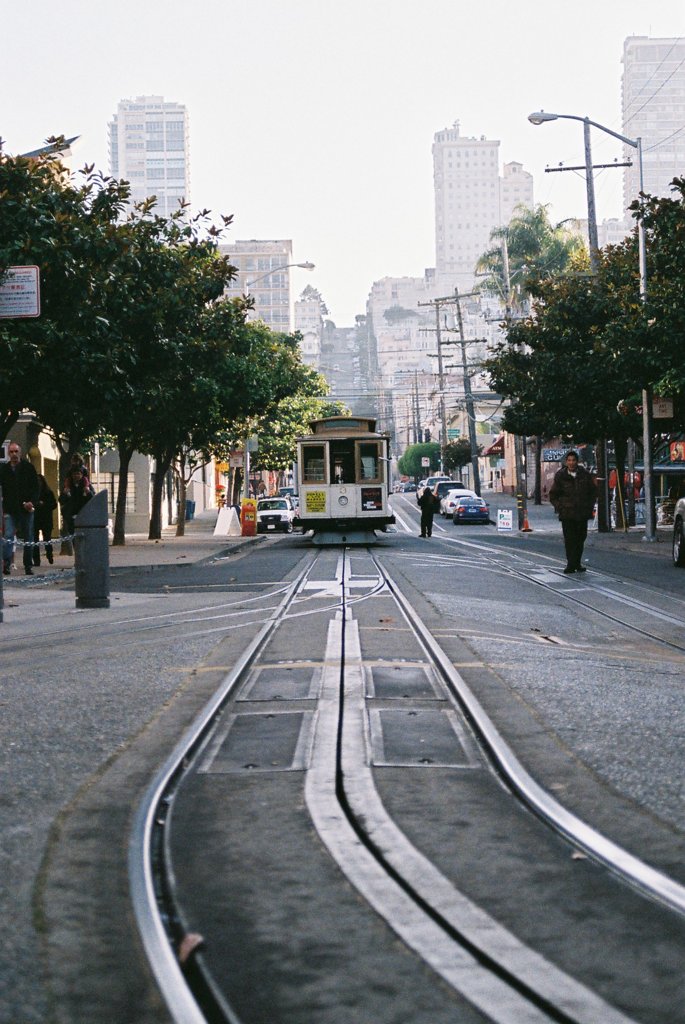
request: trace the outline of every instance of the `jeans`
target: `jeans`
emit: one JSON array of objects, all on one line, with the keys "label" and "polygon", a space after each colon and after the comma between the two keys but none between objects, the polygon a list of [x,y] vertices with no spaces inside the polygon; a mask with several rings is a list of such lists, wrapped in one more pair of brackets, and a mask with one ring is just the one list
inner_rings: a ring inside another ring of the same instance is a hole
[{"label": "jeans", "polygon": [[587,520],[582,520],[564,519],[562,522],[562,530],[563,534],[568,567],[576,571],[580,566],[584,545],[587,535]]},{"label": "jeans", "polygon": [[[10,564],[14,553],[15,539],[18,535],[23,541],[33,542],[34,532],[33,522],[34,512],[23,511],[16,513],[4,513],[3,561],[6,565]],[[33,557],[33,549],[30,543],[23,547],[23,564],[25,568],[31,568]]]}]

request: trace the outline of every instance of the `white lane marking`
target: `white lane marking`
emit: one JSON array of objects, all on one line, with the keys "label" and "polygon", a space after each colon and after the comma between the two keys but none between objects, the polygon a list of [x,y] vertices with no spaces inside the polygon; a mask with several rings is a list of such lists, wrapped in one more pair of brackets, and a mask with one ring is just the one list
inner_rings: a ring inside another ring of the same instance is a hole
[{"label": "white lane marking", "polygon": [[[403,941],[455,989],[497,1024],[542,1024],[550,1018],[480,964],[419,909],[360,842],[337,802],[335,790],[336,750],[342,634],[341,614],[329,623],[322,687],[310,767],[305,782],[305,800],[317,831],[344,874]],[[634,1024],[629,1019],[525,945],[462,894],[404,836],[387,815],[376,790],[366,756],[364,737],[364,678],[357,622],[346,621],[345,710],[343,745],[343,768],[346,792],[355,813],[363,818],[375,843],[400,874],[455,927],[555,1005],[565,1006],[580,1024]]]}]

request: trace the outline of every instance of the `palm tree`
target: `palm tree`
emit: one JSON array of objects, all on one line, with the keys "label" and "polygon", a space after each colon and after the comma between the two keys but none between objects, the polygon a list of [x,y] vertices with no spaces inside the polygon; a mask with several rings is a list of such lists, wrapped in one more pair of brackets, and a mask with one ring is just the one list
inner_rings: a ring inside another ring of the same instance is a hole
[{"label": "palm tree", "polygon": [[567,226],[566,220],[553,226],[549,218],[548,205],[538,204],[532,208],[518,205],[508,226],[492,229],[490,239],[494,244],[478,260],[476,267],[478,273],[485,276],[484,287],[499,297],[507,309],[522,311],[526,308],[531,289],[535,281],[564,273],[571,267],[587,260],[587,250],[583,239]]}]

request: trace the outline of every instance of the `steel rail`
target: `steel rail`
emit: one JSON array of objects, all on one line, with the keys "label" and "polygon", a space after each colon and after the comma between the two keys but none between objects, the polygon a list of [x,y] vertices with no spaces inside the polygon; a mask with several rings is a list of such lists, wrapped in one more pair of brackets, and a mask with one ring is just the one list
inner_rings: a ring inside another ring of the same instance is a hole
[{"label": "steel rail", "polygon": [[[175,1024],[207,1024],[207,1019],[189,988],[164,924],[157,897],[151,852],[158,810],[174,781],[183,771],[189,752],[197,747],[237,683],[274,631],[283,620],[302,583],[312,570],[317,558],[316,552],[293,582],[277,608],[250,643],[211,699],[184,733],[149,785],[137,808],[128,846],[128,869],[131,898],[138,930],[153,974]],[[226,1020],[238,1021],[230,1009],[224,1008]]]},{"label": "steel rail", "polygon": [[397,601],[406,619],[480,737],[491,757],[507,784],[531,810],[585,853],[641,892],[680,914],[685,914],[685,886],[647,864],[597,831],[564,807],[532,778],[496,727],[478,700],[394,581],[372,552],[373,559],[382,573],[389,589]]},{"label": "steel rail", "polygon": [[[348,604],[343,573],[341,615],[330,624],[317,731],[305,788],[306,802],[319,836],[350,882],[405,943],[451,987],[496,1024],[540,1024],[554,1020],[558,1024],[634,1024],[631,1019],[529,947],[458,890],[406,837],[388,814],[377,791],[365,753],[365,724],[364,675],[357,623],[347,615]],[[378,577],[387,593],[386,577],[376,561]],[[424,648],[432,666],[435,658]]]}]

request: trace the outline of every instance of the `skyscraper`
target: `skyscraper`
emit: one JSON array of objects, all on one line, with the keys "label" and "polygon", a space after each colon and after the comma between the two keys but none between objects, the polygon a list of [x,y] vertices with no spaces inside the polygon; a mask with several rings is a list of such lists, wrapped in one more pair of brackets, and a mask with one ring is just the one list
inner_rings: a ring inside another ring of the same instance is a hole
[{"label": "skyscraper", "polygon": [[436,276],[439,288],[451,290],[456,284],[462,292],[470,290],[474,280],[475,265],[480,257],[490,246],[490,233],[495,228],[507,224],[516,205],[533,206],[533,178],[518,162],[505,165],[503,178],[499,173],[499,140],[461,137],[459,123],[455,122],[452,127],[435,133],[433,147],[436,247]]},{"label": "skyscraper", "polygon": [[109,169],[112,176],[130,181],[132,202],[136,202],[153,195],[157,197],[156,212],[166,216],[179,208],[179,200],[190,200],[189,139],[188,113],[184,105],[165,101],[162,96],[140,96],[133,100],[123,100],[118,103],[117,110],[108,126],[109,142]]},{"label": "skyscraper", "polygon": [[[644,36],[631,36],[624,41],[622,90],[623,112],[622,134],[634,139],[641,138],[643,151],[644,189],[649,194],[664,196],[670,195],[670,183],[674,177],[685,175],[685,38],[651,38]],[[624,170],[624,207],[628,207],[639,194],[639,168],[635,150],[625,146],[625,159],[632,161],[632,166]]]}]

